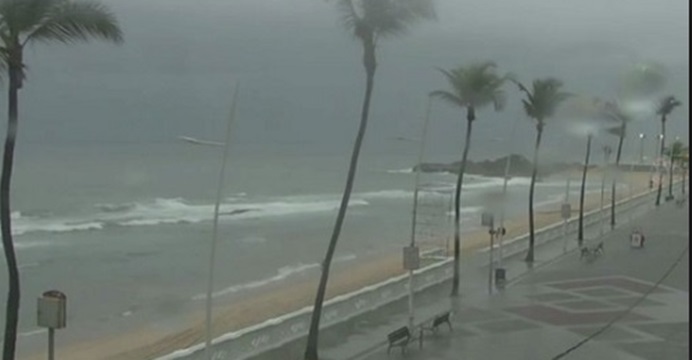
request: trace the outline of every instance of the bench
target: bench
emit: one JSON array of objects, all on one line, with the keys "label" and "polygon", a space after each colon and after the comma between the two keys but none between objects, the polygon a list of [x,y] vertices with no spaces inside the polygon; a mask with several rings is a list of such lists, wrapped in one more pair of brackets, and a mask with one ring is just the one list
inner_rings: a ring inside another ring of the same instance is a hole
[{"label": "bench", "polygon": [[580,259],[585,258],[588,260],[594,260],[596,256],[601,255],[604,253],[604,245],[602,241],[596,245],[592,247],[585,246],[580,249]]},{"label": "bench", "polygon": [[451,333],[452,327],[451,323],[450,318],[451,313],[448,311],[434,317],[432,321],[430,326],[426,327],[421,325],[421,329],[424,330],[431,331],[432,333],[436,333],[439,326],[446,323]]},{"label": "bench", "polygon": [[405,354],[406,347],[411,339],[411,334],[408,327],[404,326],[388,334],[388,341],[389,345],[388,346],[387,353],[389,354],[392,348],[398,346],[402,348],[402,354]]},{"label": "bench", "polygon": [[432,320],[429,326],[420,325],[420,330],[419,347],[422,348],[423,346],[423,334],[426,330],[433,334],[437,334],[438,329],[442,324],[447,324],[450,332],[452,331],[452,325],[450,320],[451,312],[447,310],[446,312],[436,315]]}]

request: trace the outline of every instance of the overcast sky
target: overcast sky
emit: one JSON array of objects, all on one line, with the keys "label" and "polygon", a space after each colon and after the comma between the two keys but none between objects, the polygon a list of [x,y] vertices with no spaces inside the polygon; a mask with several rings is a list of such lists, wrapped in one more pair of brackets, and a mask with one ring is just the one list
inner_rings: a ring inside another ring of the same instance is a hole
[{"label": "overcast sky", "polygon": [[[28,79],[22,92],[20,143],[167,142],[179,135],[216,138],[227,116],[234,80],[240,83],[241,94],[235,138],[244,146],[258,149],[279,147],[347,151],[355,134],[364,85],[360,46],[341,26],[332,0],[106,0],[119,19],[125,35],[124,45],[91,44],[71,47],[42,45],[27,51]],[[688,138],[689,1],[685,0],[436,0],[439,20],[419,25],[406,36],[381,42],[378,51],[379,66],[366,151],[393,151],[392,137],[417,135],[428,91],[446,87],[444,79],[436,70],[485,59],[496,61],[501,71],[510,71],[527,83],[537,77],[554,76],[564,80],[566,91],[612,99],[620,71],[640,61],[656,61],[666,66],[671,76],[665,92],[674,94],[685,103],[670,118],[669,132]],[[475,131],[474,157],[493,156],[513,148],[524,153],[529,151],[534,129],[521,112],[519,92],[508,86],[509,105],[502,113],[481,109]],[[434,105],[431,141],[433,153],[454,158],[461,147],[464,114],[444,104]],[[580,149],[582,140],[568,135],[557,125],[546,129],[546,147],[563,151],[545,151],[547,158],[559,153],[572,160],[571,149]],[[632,125],[632,132],[656,133],[660,123],[651,119]],[[492,138],[509,136],[511,122],[519,117],[517,143],[507,141],[487,142]]]}]

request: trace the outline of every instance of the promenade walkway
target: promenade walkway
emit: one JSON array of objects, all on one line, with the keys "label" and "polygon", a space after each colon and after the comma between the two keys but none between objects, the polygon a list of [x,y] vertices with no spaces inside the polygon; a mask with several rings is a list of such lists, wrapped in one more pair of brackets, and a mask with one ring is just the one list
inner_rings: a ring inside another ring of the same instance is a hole
[{"label": "promenade walkway", "polygon": [[[484,291],[479,276],[473,283],[467,270],[467,287],[475,287],[475,291],[468,292],[454,305],[453,332],[449,334],[444,327],[435,335],[426,335],[423,348],[419,350],[417,343],[411,344],[405,357],[398,350],[386,355],[386,347],[378,346],[369,351],[347,355],[349,346],[358,347],[358,336],[351,336],[345,345],[324,352],[331,359],[402,359],[419,360],[466,359],[470,360],[511,359],[531,360],[548,359],[572,359],[673,360],[689,358],[689,240],[688,205],[681,208],[670,202],[639,216],[604,236],[605,253],[590,263],[580,259],[578,251],[572,251],[551,261],[541,263],[540,259],[555,258],[556,244],[548,244],[538,249],[538,263],[529,271],[509,284],[504,291],[491,295]],[[645,249],[630,248],[629,236],[635,227],[644,231],[647,239]],[[520,260],[508,262],[509,269],[520,270]]]}]

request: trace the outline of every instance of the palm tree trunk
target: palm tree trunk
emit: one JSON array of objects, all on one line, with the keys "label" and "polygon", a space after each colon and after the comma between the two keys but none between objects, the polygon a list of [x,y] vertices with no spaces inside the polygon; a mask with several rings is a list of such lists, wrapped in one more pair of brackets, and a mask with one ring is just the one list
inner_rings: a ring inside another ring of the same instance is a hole
[{"label": "palm tree trunk", "polygon": [[[661,136],[659,156],[659,161],[662,159],[664,151],[665,145],[665,129],[666,116],[662,114],[661,125]],[[660,165],[658,165],[657,168],[659,180],[658,183],[657,195],[655,205],[659,207],[662,193],[662,187],[663,175],[661,171]]]},{"label": "palm tree trunk", "polygon": [[470,145],[473,121],[475,120],[475,108],[469,107],[467,110],[467,126],[465,138],[465,142],[455,191],[455,211],[454,234],[454,269],[451,296],[455,297],[459,295],[460,279],[460,256],[461,252],[460,229],[460,211],[461,205],[460,201],[463,182],[463,178],[465,171]]},{"label": "palm tree trunk", "polygon": [[686,183],[685,185],[686,180],[687,168],[682,168],[682,180],[681,189],[681,193],[684,197],[685,193],[685,189]]},{"label": "palm tree trunk", "polygon": [[590,155],[591,149],[592,135],[588,135],[587,140],[586,153],[584,165],[583,170],[580,194],[579,218],[578,229],[578,243],[580,247],[583,243],[584,235],[584,223],[583,225],[584,215],[585,186],[586,182]]},{"label": "palm tree trunk", "polygon": [[3,360],[13,360],[15,355],[20,299],[20,288],[18,266],[12,237],[11,224],[10,189],[14,154],[18,123],[18,93],[20,84],[21,70],[10,61],[9,68],[8,120],[8,124],[3,155],[2,172],[0,180],[0,223],[3,247],[6,262],[8,269],[8,294],[6,306],[5,327],[3,349]]},{"label": "palm tree trunk", "polygon": [[[610,222],[611,229],[614,229],[616,222],[616,213],[615,209],[616,197],[616,177],[614,177],[612,181],[611,194],[611,206],[610,213],[611,217]],[[621,158],[623,145],[625,136],[624,127],[623,125],[622,131],[619,138],[618,146],[616,155],[615,166],[616,171],[619,171],[619,167]]]},{"label": "palm tree trunk", "polygon": [[374,78],[376,66],[375,50],[374,41],[364,41],[364,56],[363,61],[366,72],[366,88],[361,115],[361,120],[351,156],[349,169],[345,188],[339,209],[337,217],[325,258],[322,264],[322,271],[315,299],[306,346],[305,360],[318,360],[318,343],[319,327],[323,303],[325,298],[330,268],[335,250],[341,231],[353,186],[358,163],[359,155],[366,130],[369,116],[369,111],[374,83]]},{"label": "palm tree trunk", "polygon": [[530,186],[529,197],[529,248],[525,260],[527,262],[534,262],[535,229],[534,208],[534,199],[535,185],[538,168],[538,154],[541,142],[543,129],[542,125],[537,125],[537,134],[534,151],[533,160],[533,168]]},{"label": "palm tree trunk", "polygon": [[670,162],[669,166],[668,197],[669,199],[673,199],[673,179],[674,161],[675,153],[674,155],[673,150],[671,147],[671,150],[669,162]]}]

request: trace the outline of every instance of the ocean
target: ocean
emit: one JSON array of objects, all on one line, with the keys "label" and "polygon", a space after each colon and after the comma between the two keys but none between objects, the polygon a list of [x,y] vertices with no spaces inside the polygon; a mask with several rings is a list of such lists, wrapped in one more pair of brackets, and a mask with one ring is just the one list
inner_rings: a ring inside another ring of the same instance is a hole
[{"label": "ocean", "polygon": [[[203,309],[214,202],[222,149],[172,141],[168,143],[65,146],[43,146],[18,154],[13,189],[13,229],[21,271],[22,293],[19,352],[30,352],[43,344],[42,332],[35,324],[35,301],[43,291],[56,288],[68,294],[68,331],[60,332],[64,342],[83,341],[145,325],[174,326],[191,311]],[[215,285],[215,301],[225,301],[267,286],[278,286],[294,277],[317,272],[327,246],[344,183],[349,154],[290,152],[232,152],[221,209]],[[401,251],[410,239],[414,175],[411,170],[415,157],[412,151],[390,155],[364,153],[334,262],[345,267],[371,256]],[[451,228],[451,203],[456,177],[450,174],[422,174],[417,239],[448,239]],[[502,179],[470,175],[465,178],[461,229],[466,232],[480,228],[480,216],[490,196],[502,190]],[[525,214],[529,178],[512,178],[509,183],[507,217]],[[564,195],[564,179],[547,179],[537,186],[537,203],[541,206],[559,203]],[[6,283],[5,266],[0,271],[0,283]],[[572,193],[578,193],[578,181],[573,180]]]}]

